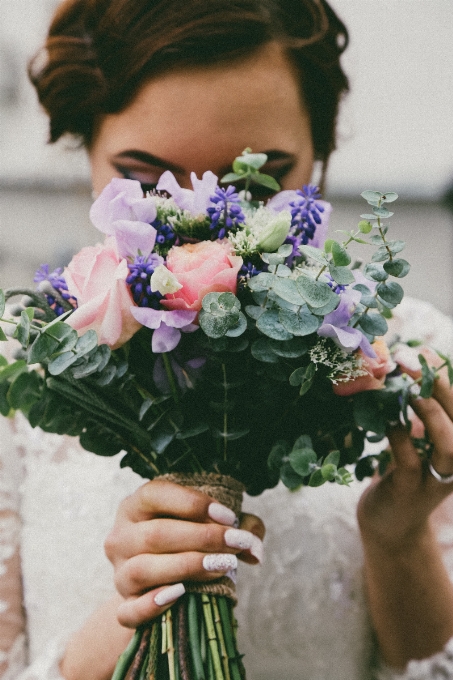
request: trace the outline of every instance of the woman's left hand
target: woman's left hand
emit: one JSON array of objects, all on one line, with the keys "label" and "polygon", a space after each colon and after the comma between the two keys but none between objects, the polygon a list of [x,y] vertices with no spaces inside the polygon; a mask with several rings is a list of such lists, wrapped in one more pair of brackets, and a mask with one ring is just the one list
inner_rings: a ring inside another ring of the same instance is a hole
[{"label": "woman's left hand", "polygon": [[[421,460],[405,427],[400,425],[389,429],[388,436],[393,455],[393,460],[387,471],[381,478],[376,477],[364,493],[359,504],[358,513],[359,522],[364,540],[379,541],[389,549],[404,549],[405,544],[426,531],[429,517],[432,512],[453,490],[453,483],[443,485],[430,473],[427,461]],[[414,398],[411,405],[416,415],[420,420],[429,436],[434,448],[431,461],[432,466],[442,475],[453,474],[453,390],[450,386],[446,369],[441,369],[439,378],[435,380],[432,398]],[[430,365],[439,366],[442,362],[438,355],[428,349],[422,351]],[[399,364],[414,380],[420,376],[420,371],[412,365],[406,366],[400,358]]]},{"label": "woman's left hand", "polygon": [[[395,669],[404,669],[409,660],[427,658],[441,651],[449,639],[453,637],[453,589],[430,518],[433,511],[453,490],[453,483],[442,483],[430,472],[428,462],[420,458],[406,429],[402,425],[389,429],[388,436],[394,459],[383,477],[375,477],[362,495],[357,509],[364,550],[366,587],[371,617],[384,660]],[[436,380],[432,397],[428,399],[414,398],[412,404],[413,410],[426,430],[433,445],[431,464],[438,473],[445,475],[453,474],[453,391],[442,369]],[[431,365],[440,365],[439,357],[428,351],[422,351]],[[420,371],[400,363],[411,377],[418,378]]]}]

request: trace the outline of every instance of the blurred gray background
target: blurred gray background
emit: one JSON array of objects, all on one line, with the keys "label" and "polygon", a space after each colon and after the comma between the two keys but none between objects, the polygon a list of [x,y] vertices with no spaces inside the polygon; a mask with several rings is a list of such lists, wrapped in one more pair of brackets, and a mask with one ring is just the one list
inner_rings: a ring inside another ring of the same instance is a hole
[{"label": "blurred gray background", "polygon": [[[400,194],[391,223],[394,237],[407,241],[406,257],[412,264],[412,271],[405,281],[406,293],[430,301],[446,313],[453,314],[453,279],[451,269],[453,250],[453,214],[444,198],[453,184],[453,2],[449,0],[331,0],[332,4],[349,27],[351,41],[343,60],[351,80],[351,92],[344,104],[340,122],[339,149],[333,156],[329,172],[327,197],[335,205],[330,230],[354,227],[366,205],[358,196],[363,189],[392,190]],[[81,246],[98,241],[98,232],[90,225],[88,217],[91,195],[88,167],[84,153],[67,140],[52,147],[46,144],[46,118],[39,109],[34,92],[26,77],[26,62],[42,42],[52,12],[59,0],[0,0],[0,283],[2,287],[30,283],[35,270],[43,261],[53,266],[64,265]]]}]

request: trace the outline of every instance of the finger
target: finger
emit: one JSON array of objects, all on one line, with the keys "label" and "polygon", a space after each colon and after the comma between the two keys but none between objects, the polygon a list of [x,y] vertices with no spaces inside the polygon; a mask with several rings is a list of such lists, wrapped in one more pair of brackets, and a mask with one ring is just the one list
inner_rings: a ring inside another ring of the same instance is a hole
[{"label": "finger", "polygon": [[129,520],[138,522],[156,517],[173,517],[188,520],[202,522],[214,521],[221,524],[232,526],[237,519],[233,511],[223,505],[218,503],[206,494],[200,491],[163,480],[154,480],[143,485],[123,502],[122,507]]},{"label": "finger", "polygon": [[115,574],[115,584],[118,591],[123,597],[128,598],[135,595],[140,595],[151,588],[167,584],[172,584],[187,581],[211,581],[225,575],[229,571],[237,568],[237,557],[232,554],[223,553],[213,554],[206,554],[195,552],[189,552],[170,555],[151,555],[143,554],[134,556],[118,568]]},{"label": "finger", "polygon": [[214,523],[198,523],[179,520],[158,518],[152,520],[125,525],[122,531],[118,531],[106,541],[106,554],[115,554],[116,560],[120,556],[126,559],[142,553],[163,554],[197,551],[206,553],[227,552],[235,553],[247,550],[254,552],[262,543],[258,536],[249,531],[227,527]]},{"label": "finger", "polygon": [[453,424],[448,415],[437,400],[433,398],[425,399],[414,399],[412,405],[415,412],[423,422],[434,447],[432,459],[432,463],[436,470],[441,474],[449,474],[453,473]]},{"label": "finger", "polygon": [[401,425],[398,425],[389,429],[387,433],[395,464],[396,469],[400,469],[408,473],[419,473],[421,468],[421,463],[419,457],[411,439],[410,435],[405,427]]},{"label": "finger", "polygon": [[257,539],[251,548],[240,552],[237,556],[240,560],[249,564],[253,564],[262,563],[263,559],[263,541],[265,534],[265,526],[260,518],[252,514],[242,513],[240,519],[240,529],[247,531],[254,535]]},{"label": "finger", "polygon": [[181,582],[170,586],[166,586],[149,591],[143,595],[125,600],[118,608],[117,613],[117,617],[120,624],[126,627],[135,628],[144,623],[150,621],[160,615],[175,603],[185,592],[185,587]]}]

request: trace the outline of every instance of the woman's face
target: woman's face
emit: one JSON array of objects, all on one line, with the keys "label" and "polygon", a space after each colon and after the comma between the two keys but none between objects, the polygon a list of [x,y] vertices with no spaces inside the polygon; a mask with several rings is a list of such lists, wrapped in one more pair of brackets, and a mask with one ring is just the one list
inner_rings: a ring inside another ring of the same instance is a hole
[{"label": "woman's face", "polygon": [[[274,176],[283,189],[294,189],[310,181],[313,165],[313,149],[309,117],[302,101],[294,67],[277,43],[269,43],[252,56],[236,64],[178,70],[152,79],[141,88],[132,103],[120,113],[105,115],[98,122],[90,152],[93,188],[97,195],[114,176],[137,179],[150,190],[165,170],[171,170],[182,187],[191,188],[190,174],[193,170],[199,178],[207,170],[211,170],[220,178],[231,169],[232,160],[247,147],[268,154],[268,162],[263,171]],[[256,187],[253,192],[256,199],[268,197],[268,190]]]}]

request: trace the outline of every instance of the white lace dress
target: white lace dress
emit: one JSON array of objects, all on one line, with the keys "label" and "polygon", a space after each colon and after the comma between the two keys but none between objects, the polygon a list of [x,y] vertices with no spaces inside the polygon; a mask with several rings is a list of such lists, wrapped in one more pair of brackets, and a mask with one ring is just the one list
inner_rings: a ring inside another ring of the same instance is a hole
[{"label": "white lace dress", "polygon": [[[120,470],[116,459],[98,457],[81,449],[76,439],[64,438],[31,429],[22,417],[12,422],[0,418],[0,651],[0,669],[4,669],[3,680],[59,680],[58,666],[68,637],[100,603],[113,593],[112,570],[103,552],[103,541],[110,528],[119,502],[144,481],[128,469]],[[356,482],[350,489],[331,485],[294,493],[279,487],[244,503],[246,508],[262,516],[267,526],[265,564],[258,569],[244,565],[239,572],[239,596],[240,645],[245,654],[249,680],[377,680],[453,679],[453,641],[439,654],[428,660],[412,662],[403,676],[386,669],[375,670],[376,651],[364,597],[362,578],[362,556],[354,509],[364,486]],[[407,300],[392,327],[406,338],[422,336],[443,351],[453,352],[453,324],[427,304]],[[453,520],[439,525],[439,539],[444,546],[446,563],[453,577]]]}]

